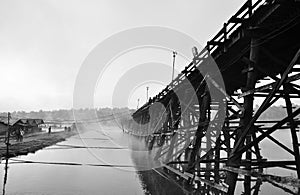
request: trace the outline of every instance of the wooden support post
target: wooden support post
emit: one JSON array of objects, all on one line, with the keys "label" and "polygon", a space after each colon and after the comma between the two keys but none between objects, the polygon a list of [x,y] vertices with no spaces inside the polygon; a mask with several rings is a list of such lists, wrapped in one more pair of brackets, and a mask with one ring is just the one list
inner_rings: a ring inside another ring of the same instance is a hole
[{"label": "wooden support post", "polygon": [[[208,154],[209,151],[212,147],[212,137],[214,136],[211,131],[208,131],[206,126],[205,128],[204,126],[203,131],[206,131],[206,136],[205,134],[206,142],[206,147],[204,151]],[[205,117],[204,115],[205,120],[210,121],[211,110],[210,107],[210,102],[207,102],[207,109],[205,109]],[[205,177],[206,180],[210,180],[211,173],[209,171],[204,173]],[[212,163],[206,163],[205,165],[207,170],[211,170],[212,166]],[[208,195],[210,191],[211,190],[209,185],[206,185],[206,191]],[[206,157],[207,160],[212,159],[213,153],[212,153]],[[216,162],[213,162],[218,164],[217,159]],[[201,152],[201,148],[202,149],[201,147],[199,152]]]},{"label": "wooden support post", "polygon": [[[226,121],[225,122],[225,129],[223,126],[223,130],[224,140],[226,147],[227,157],[228,159],[231,152],[230,135],[228,130],[226,129],[230,127],[230,121],[228,120]],[[226,118],[228,119],[229,115],[228,106],[227,104]]]},{"label": "wooden support post", "polygon": [[197,153],[199,152],[199,149],[201,145],[201,141],[203,136],[203,131],[204,133],[203,127],[199,124],[202,122],[206,120],[206,113],[208,106],[209,108],[210,100],[210,96],[208,90],[208,89],[204,92],[205,94],[201,100],[199,97],[200,111],[200,116],[199,123],[196,134],[195,142],[193,147],[188,165],[188,169],[190,170],[194,169],[194,163],[196,160]]},{"label": "wooden support post", "polygon": [[253,12],[252,7],[252,0],[248,0],[247,4],[248,2],[248,13],[249,19],[251,17]]},{"label": "wooden support post", "polygon": [[[240,128],[236,137],[236,141],[235,144],[237,144],[239,139],[246,129],[245,129],[251,120],[253,115],[253,95],[249,95],[244,97],[244,113],[242,117],[240,119]],[[226,182],[229,186],[228,194],[234,194],[237,178],[237,173],[227,172]],[[254,89],[257,81],[256,71],[254,69],[253,71],[249,71],[247,74],[246,89],[248,91]],[[258,57],[259,49],[256,45],[254,37],[251,41],[250,60],[254,62],[254,63],[258,63]],[[251,179],[250,175],[245,177],[244,188],[244,194],[246,195],[250,195],[251,193]],[[234,167],[238,168],[241,160],[241,155],[237,155],[233,158],[228,159],[228,165]],[[246,159],[250,162],[252,157],[251,154],[252,152],[249,149],[246,153]],[[245,143],[246,145],[250,143],[251,141],[251,134],[247,134],[246,136]],[[246,167],[247,170],[251,169],[251,167],[250,163]],[[251,68],[251,64],[248,64],[249,68]],[[248,132],[252,132],[251,130]]]},{"label": "wooden support post", "polygon": [[170,162],[172,159],[172,157],[177,157],[172,155],[175,153],[176,153],[177,144],[178,140],[178,134],[175,132],[174,131],[175,120],[174,118],[175,114],[173,108],[174,108],[176,103],[175,102],[173,98],[175,97],[171,98],[170,103],[169,111],[170,113],[170,129],[173,133],[173,136],[170,137],[171,141],[169,147],[168,152],[166,156],[166,161],[164,162]]},{"label": "wooden support post", "polygon": [[224,42],[223,51],[226,52],[227,50],[227,48],[225,44],[226,44],[227,36],[228,36],[227,33],[227,25],[225,22],[223,25],[223,37],[224,41],[222,42]]},{"label": "wooden support post", "polygon": [[300,115],[300,108],[299,108],[293,112],[290,116],[288,116],[277,123],[271,127],[266,130],[268,131],[265,131],[258,137],[249,144],[246,146],[241,147],[238,151],[235,152],[235,155],[239,156],[240,155],[251,148],[257,144],[269,135],[278,129],[282,127],[285,123],[289,122],[290,118],[297,116],[299,113]]},{"label": "wooden support post", "polygon": [[[260,149],[258,144],[256,144],[255,146],[254,144],[255,153],[257,161],[261,161],[262,159],[262,157],[260,153]],[[257,139],[256,138],[256,135],[255,131],[252,135],[253,140]],[[259,169],[260,172],[264,171],[262,170],[264,169]]]},{"label": "wooden support post", "polygon": [[226,165],[223,169],[228,171],[237,173],[237,174],[250,176],[261,179],[265,181],[269,181],[278,183],[293,187],[300,187],[300,180],[298,179],[296,179],[290,176],[287,176],[285,177],[273,175],[260,173],[252,170],[248,170],[231,167],[226,167]]},{"label": "wooden support post", "polygon": [[[220,142],[220,138],[221,137],[217,138],[216,142],[215,151],[215,156],[216,162],[214,162],[214,182],[219,183],[220,183],[220,147],[221,149],[220,145],[221,146]],[[214,194],[218,195],[219,193],[217,192]]]},{"label": "wooden support post", "polygon": [[238,140],[233,149],[233,153],[237,152],[236,151],[244,141],[246,136],[254,123],[262,113],[263,112],[265,111],[266,107],[268,107],[271,105],[270,103],[274,97],[276,93],[282,85],[283,84],[288,81],[288,75],[294,66],[298,59],[300,55],[300,49],[299,49],[293,58],[289,65],[286,69],[282,75],[281,79],[277,81],[275,85],[264,101],[254,115],[251,120],[248,124],[245,130],[242,132],[241,139]]},{"label": "wooden support post", "polygon": [[[299,179],[300,177],[300,155],[299,150],[298,139],[296,131],[296,125],[293,117],[291,117],[289,121],[290,123],[290,125],[292,140],[293,147],[295,159],[296,163],[297,161],[296,165],[297,175]],[[289,98],[287,93],[285,93],[285,97],[284,98],[286,102],[286,107],[288,116],[291,116],[293,112],[292,109],[292,104],[290,98]],[[286,89],[286,85],[284,85],[284,89]]]}]

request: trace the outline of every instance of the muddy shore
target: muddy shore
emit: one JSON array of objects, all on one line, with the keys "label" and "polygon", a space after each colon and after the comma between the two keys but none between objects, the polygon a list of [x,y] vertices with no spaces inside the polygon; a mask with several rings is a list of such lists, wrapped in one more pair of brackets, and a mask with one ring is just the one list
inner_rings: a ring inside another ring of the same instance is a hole
[{"label": "muddy shore", "polygon": [[[54,132],[50,134],[49,134],[45,132],[40,132],[38,133],[25,135],[23,140],[24,141],[20,142],[15,141],[15,138],[10,139],[9,152],[8,157],[15,157],[19,155],[25,155],[29,153],[33,153],[39,150],[65,140],[67,138],[76,134],[78,132],[74,131],[70,132],[66,132],[62,131],[63,132]],[[7,156],[6,151],[6,145],[4,142],[4,138],[2,138],[0,144],[0,158],[3,158]]]}]

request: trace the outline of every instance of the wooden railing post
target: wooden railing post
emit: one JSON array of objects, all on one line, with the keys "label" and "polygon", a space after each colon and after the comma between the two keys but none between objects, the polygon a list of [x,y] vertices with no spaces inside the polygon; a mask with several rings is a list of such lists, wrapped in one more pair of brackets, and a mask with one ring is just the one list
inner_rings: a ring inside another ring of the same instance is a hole
[{"label": "wooden railing post", "polygon": [[224,23],[223,26],[223,40],[224,52],[228,51],[227,50],[227,48],[225,44],[227,39],[227,23]]},{"label": "wooden railing post", "polygon": [[248,13],[249,19],[251,17],[253,12],[252,5],[252,0],[248,0]]}]

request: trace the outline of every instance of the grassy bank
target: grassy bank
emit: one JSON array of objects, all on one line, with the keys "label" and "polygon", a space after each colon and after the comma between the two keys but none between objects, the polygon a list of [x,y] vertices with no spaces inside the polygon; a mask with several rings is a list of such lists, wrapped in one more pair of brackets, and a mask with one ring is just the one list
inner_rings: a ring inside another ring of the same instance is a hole
[{"label": "grassy bank", "polygon": [[[32,134],[25,135],[23,140],[22,142],[18,142],[13,138],[10,142],[9,148],[9,152],[8,156],[10,157],[14,157],[20,155],[25,155],[29,153],[33,153],[39,150],[65,140],[67,138],[76,134],[77,133],[76,131],[70,132],[66,132],[62,131],[64,132],[54,132],[50,134],[43,132]],[[0,148],[0,156],[1,158],[6,157],[6,144],[4,143],[4,139],[1,139]]]}]

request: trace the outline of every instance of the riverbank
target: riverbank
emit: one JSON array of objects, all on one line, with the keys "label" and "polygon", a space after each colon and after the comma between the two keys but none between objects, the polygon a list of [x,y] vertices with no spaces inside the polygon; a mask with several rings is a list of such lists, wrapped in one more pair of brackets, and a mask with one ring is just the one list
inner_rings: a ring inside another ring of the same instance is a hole
[{"label": "riverbank", "polygon": [[[19,155],[25,155],[29,153],[33,153],[39,150],[65,140],[65,139],[74,135],[78,133],[76,131],[68,132],[63,131],[61,132],[54,132],[50,134],[49,134],[45,132],[37,132],[39,133],[25,135],[22,142],[16,142],[14,138],[10,140],[9,151],[8,157],[15,157]],[[1,139],[0,148],[0,158],[6,157],[7,156],[6,151],[6,144],[5,144],[3,139]]]}]

